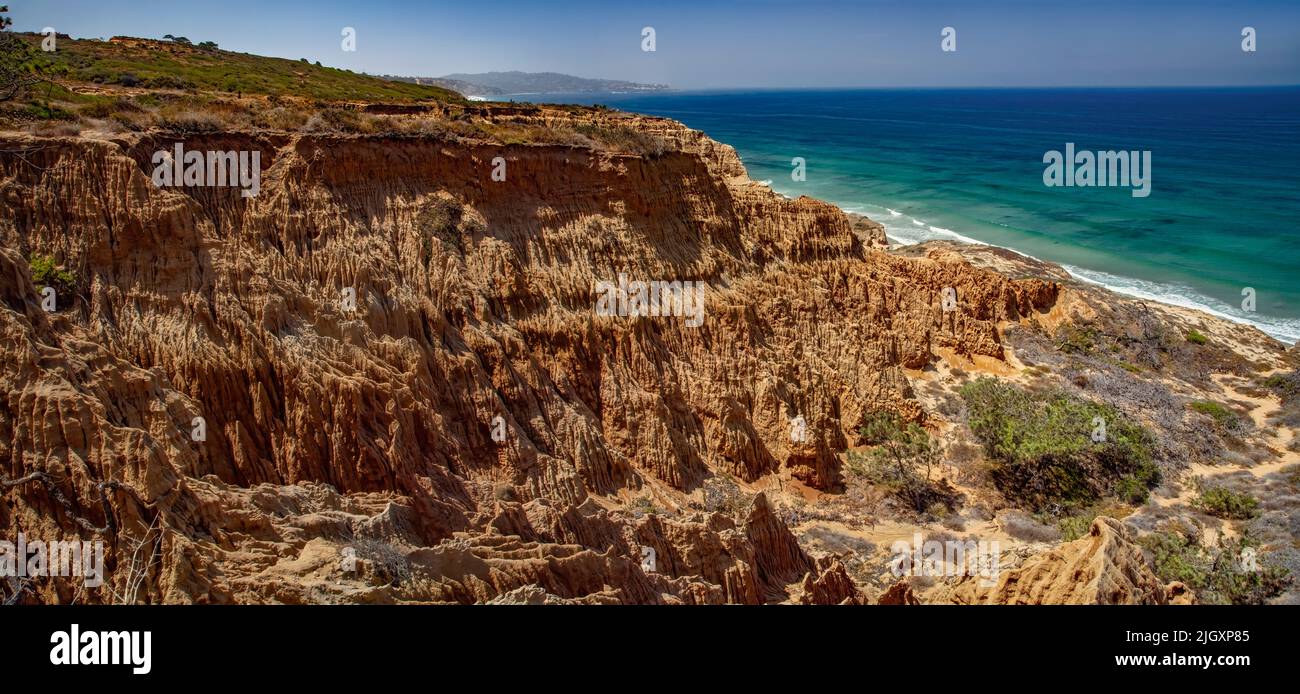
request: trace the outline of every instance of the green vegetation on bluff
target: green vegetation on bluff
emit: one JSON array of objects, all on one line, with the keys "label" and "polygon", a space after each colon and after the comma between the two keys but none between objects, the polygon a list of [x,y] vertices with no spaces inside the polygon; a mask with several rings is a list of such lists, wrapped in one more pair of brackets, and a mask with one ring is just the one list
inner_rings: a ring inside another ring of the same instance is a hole
[{"label": "green vegetation on bluff", "polygon": [[1202,604],[1262,604],[1285,591],[1294,580],[1285,568],[1261,562],[1254,542],[1250,538],[1221,539],[1217,548],[1206,548],[1185,529],[1173,528],[1152,533],[1141,538],[1140,543],[1151,557],[1155,573],[1164,581],[1180,581],[1189,586]]},{"label": "green vegetation on bluff", "polygon": [[877,412],[867,417],[861,432],[864,442],[873,447],[867,453],[849,452],[847,464],[849,473],[883,489],[890,495],[903,503],[907,509],[918,514],[930,512],[941,517],[955,507],[959,501],[957,492],[945,480],[933,480],[934,471],[941,461],[941,451],[937,441],[919,424],[903,422],[897,414],[890,412]]},{"label": "green vegetation on bluff", "polygon": [[1220,518],[1232,520],[1247,520],[1259,516],[1259,501],[1248,493],[1235,491],[1222,486],[1210,486],[1202,489],[1200,497],[1194,501],[1193,505],[1209,514]]},{"label": "green vegetation on bluff", "polygon": [[63,295],[71,294],[75,289],[76,285],[76,278],[72,273],[59,267],[53,257],[32,254],[29,259],[29,269],[34,283],[38,288],[48,286],[52,287],[58,292]]},{"label": "green vegetation on bluff", "polygon": [[[267,57],[193,46],[183,43],[137,39],[106,41],[59,39],[56,52],[40,54],[41,73],[52,79],[156,89],[186,89],[237,93],[291,96],[330,101],[415,101],[428,100],[463,102],[461,95],[439,87],[391,81],[299,60]],[[39,45],[39,35],[23,35],[34,46]]]},{"label": "green vegetation on bluff", "polygon": [[1058,391],[1035,393],[987,377],[965,385],[960,391],[969,411],[969,427],[984,447],[991,464],[990,473],[999,490],[1009,498],[1022,501],[1038,512],[1066,514],[1080,511],[1107,497],[1130,503],[1144,503],[1150,489],[1159,482],[1160,472],[1152,458],[1153,438],[1146,429],[1109,405],[1089,401]]}]

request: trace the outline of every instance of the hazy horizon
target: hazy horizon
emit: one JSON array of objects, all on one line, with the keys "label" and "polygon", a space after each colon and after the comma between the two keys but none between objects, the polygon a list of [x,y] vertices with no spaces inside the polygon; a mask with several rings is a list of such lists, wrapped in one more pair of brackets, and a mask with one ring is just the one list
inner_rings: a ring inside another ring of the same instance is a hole
[{"label": "hazy horizon", "polygon": [[[591,1],[550,3],[500,2],[487,6],[386,0],[362,6],[339,1],[266,3],[232,0],[219,6],[183,7],[153,0],[134,2],[49,0],[38,5],[9,2],[14,30],[39,32],[47,26],[78,38],[185,36],[195,42],[214,41],[226,50],[310,61],[366,73],[424,77],[499,71],[554,72],[591,78],[667,84],[680,90],[911,88],[1196,87],[1292,86],[1300,82],[1300,4],[1269,0],[1248,0],[1226,8],[1211,2],[1154,2],[1138,7],[1108,0],[1088,4],[1051,0],[997,0],[979,5],[945,0],[911,2],[902,8],[879,2],[740,0],[611,7]],[[955,28],[956,52],[941,51],[943,27]],[[1241,30],[1255,28],[1257,51],[1243,52]],[[642,51],[642,28],[655,27],[656,51]],[[342,50],[342,28],[356,29],[356,51]]]}]

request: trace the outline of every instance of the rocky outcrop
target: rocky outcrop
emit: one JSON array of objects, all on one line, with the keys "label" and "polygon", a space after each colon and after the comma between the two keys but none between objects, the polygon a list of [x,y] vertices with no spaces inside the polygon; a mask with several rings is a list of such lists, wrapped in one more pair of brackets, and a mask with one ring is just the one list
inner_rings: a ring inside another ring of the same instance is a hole
[{"label": "rocky outcrop", "polygon": [[[902,369],[926,366],[938,348],[1001,359],[998,325],[1050,307],[1058,286],[976,270],[955,255],[901,259],[864,246],[838,208],[810,199],[788,200],[748,181],[734,150],[669,121],[643,117],[635,128],[664,142],[663,152],[633,155],[558,144],[515,144],[413,137],[247,133],[130,135],[115,141],[0,135],[0,326],[6,355],[0,370],[0,480],[16,482],[1,489],[0,532],[106,540],[112,588],[79,600],[215,601],[404,600],[454,601],[537,600],[536,587],[563,601],[765,602],[800,594],[816,602],[858,599],[842,569],[805,555],[763,498],[740,525],[723,516],[637,519],[617,510],[630,493],[681,499],[711,476],[726,473],[748,483],[777,474],[832,493],[842,485],[838,454],[854,442],[864,415],[883,408],[921,419]],[[178,142],[191,151],[258,150],[263,167],[260,195],[246,199],[234,188],[157,188],[149,182],[152,155]],[[617,282],[620,272],[635,280],[706,282],[704,321],[693,328],[681,317],[607,317],[594,312],[596,282]],[[410,576],[398,582],[336,575],[337,553],[359,537],[392,544]],[[75,277],[75,291],[46,313],[26,260],[33,254],[52,257]],[[607,117],[582,111],[535,109],[526,113],[481,116],[557,124]],[[24,586],[28,600],[71,601],[74,589],[57,581]],[[657,570],[639,569],[643,544],[658,551]],[[796,416],[808,423],[804,440],[789,435]],[[954,311],[940,305],[947,286],[959,299]],[[504,182],[491,178],[497,156],[506,162]]]},{"label": "rocky outcrop", "polygon": [[905,580],[899,580],[890,586],[877,600],[877,604],[884,605],[917,605],[921,603],[910,584]]},{"label": "rocky outcrop", "polygon": [[952,601],[963,604],[1189,604],[1195,600],[1187,587],[1180,583],[1164,584],[1154,575],[1140,547],[1133,540],[1121,522],[1112,518],[1098,517],[1091,525],[1089,535],[1027,559],[1022,565],[1002,572],[994,587],[984,587],[978,579],[967,579],[953,591]]},{"label": "rocky outcrop", "polygon": [[889,244],[884,225],[867,217],[855,214],[848,214],[853,232],[868,247],[888,248]]}]

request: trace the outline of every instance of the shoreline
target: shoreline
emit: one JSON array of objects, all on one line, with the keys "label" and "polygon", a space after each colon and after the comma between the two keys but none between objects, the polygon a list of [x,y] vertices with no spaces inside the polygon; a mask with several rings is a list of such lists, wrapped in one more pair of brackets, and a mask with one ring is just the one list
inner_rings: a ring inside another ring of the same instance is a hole
[{"label": "shoreline", "polygon": [[[630,99],[615,106],[628,112],[651,113],[681,122],[735,148],[756,182],[788,197],[809,196],[884,224],[891,243],[908,244],[937,239],[992,245],[1062,266],[1075,280],[1098,285],[1125,296],[1192,309],[1258,329],[1289,348],[1300,341],[1300,323],[1295,295],[1279,262],[1285,258],[1286,227],[1270,222],[1272,232],[1256,239],[1272,250],[1261,257],[1268,269],[1252,270],[1249,258],[1216,256],[1218,251],[1229,253],[1237,242],[1219,220],[1221,208],[1189,218],[1188,237],[1205,236],[1189,242],[1188,264],[1169,254],[1155,232],[1179,228],[1155,226],[1172,222],[1157,217],[1177,216],[1178,204],[1151,218],[1133,211],[1093,209],[1082,202],[1067,204],[1058,216],[1040,214],[1036,204],[998,196],[996,190],[975,201],[936,192],[935,186],[911,181],[907,175],[867,170],[835,151],[858,152],[860,144],[839,120],[849,117],[840,110],[857,101],[836,102],[825,108],[806,107],[802,97],[792,94],[778,100]],[[750,130],[729,124],[739,105],[772,106],[774,122],[801,115],[828,120],[827,132],[836,133],[844,146],[803,151],[803,155],[820,154],[823,178],[816,182],[791,183],[785,176],[782,154],[798,145],[765,121]],[[1106,243],[1109,234],[1140,227],[1152,233],[1130,252]],[[778,95],[798,89],[681,91],[701,97],[723,94],[749,95],[766,90]],[[891,148],[905,148],[909,133],[882,124]],[[1069,220],[1085,220],[1093,235],[1077,235]],[[1245,304],[1241,290],[1255,286],[1258,296]],[[1105,222],[1116,214],[1114,225]]]},{"label": "shoreline", "polygon": [[[1288,322],[1294,319],[1271,317],[1265,321],[1249,319],[1229,312],[1212,304],[1215,300],[1191,288],[1109,273],[1103,270],[1094,270],[1035,256],[1013,247],[985,242],[949,229],[938,227],[886,207],[892,219],[907,219],[917,230],[916,235],[900,236],[895,226],[831,200],[824,200],[840,209],[852,220],[862,218],[882,226],[890,249],[921,244],[931,241],[945,241],[977,246],[986,246],[1006,250],[1032,260],[1057,266],[1073,279],[1128,297],[1201,312],[1240,325],[1254,328],[1289,349],[1300,344],[1300,329],[1277,325],[1273,322]],[[771,189],[788,198],[789,194]]]}]

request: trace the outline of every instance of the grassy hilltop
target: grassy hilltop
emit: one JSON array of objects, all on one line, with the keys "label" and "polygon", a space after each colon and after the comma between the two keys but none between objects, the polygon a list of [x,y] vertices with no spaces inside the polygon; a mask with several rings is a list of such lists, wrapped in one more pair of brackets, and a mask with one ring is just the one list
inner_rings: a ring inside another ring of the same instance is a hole
[{"label": "grassy hilltop", "polygon": [[[56,52],[40,54],[41,70],[50,77],[104,85],[270,95],[290,95],[312,99],[336,101],[462,101],[460,95],[440,87],[391,81],[307,62],[239,53],[169,41],[116,37],[108,41],[59,39]],[[39,46],[40,36],[30,35],[33,46]]]}]

